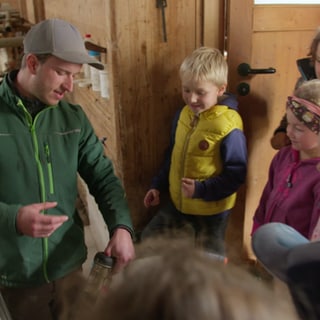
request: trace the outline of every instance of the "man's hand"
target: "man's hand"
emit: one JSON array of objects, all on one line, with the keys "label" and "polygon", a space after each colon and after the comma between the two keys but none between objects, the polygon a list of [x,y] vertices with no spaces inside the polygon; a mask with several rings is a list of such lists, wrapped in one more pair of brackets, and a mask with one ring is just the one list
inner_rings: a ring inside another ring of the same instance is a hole
[{"label": "man's hand", "polygon": [[108,256],[115,257],[116,259],[116,263],[113,270],[115,273],[119,271],[132,260],[135,256],[135,252],[134,247],[130,233],[126,229],[118,228],[114,232],[105,250],[105,254]]},{"label": "man's hand", "polygon": [[68,220],[68,216],[60,216],[47,215],[40,213],[45,210],[56,207],[57,202],[45,202],[43,203],[37,203],[21,207],[18,212],[16,222],[16,227],[19,232],[24,235],[37,238],[41,238],[48,237],[58,228],[66,221]]}]

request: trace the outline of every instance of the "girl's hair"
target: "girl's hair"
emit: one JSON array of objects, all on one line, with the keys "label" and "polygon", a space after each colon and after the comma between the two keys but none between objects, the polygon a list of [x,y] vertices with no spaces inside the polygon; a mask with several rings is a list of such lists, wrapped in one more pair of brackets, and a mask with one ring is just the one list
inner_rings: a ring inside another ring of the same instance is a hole
[{"label": "girl's hair", "polygon": [[318,79],[315,79],[307,81],[304,82],[295,90],[294,95],[299,98],[312,102],[320,107],[320,80]]},{"label": "girl's hair", "polygon": [[209,81],[213,83],[218,86],[227,85],[228,75],[228,66],[225,58],[219,50],[214,48],[204,47],[200,47],[192,52],[190,55],[185,58],[180,67],[180,79],[183,80],[205,81]]},{"label": "girl's hair", "polygon": [[316,59],[316,55],[318,46],[320,42],[320,27],[318,27],[317,30],[316,34],[312,41],[310,46],[310,50],[308,54],[310,57],[311,55],[311,60],[314,62]]}]

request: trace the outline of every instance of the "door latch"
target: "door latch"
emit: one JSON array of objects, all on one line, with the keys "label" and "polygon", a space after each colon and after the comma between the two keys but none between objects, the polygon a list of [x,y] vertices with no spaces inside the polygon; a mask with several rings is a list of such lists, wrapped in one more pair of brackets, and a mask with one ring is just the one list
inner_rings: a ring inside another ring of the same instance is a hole
[{"label": "door latch", "polygon": [[242,76],[247,76],[250,74],[271,74],[276,72],[276,69],[271,67],[264,69],[252,69],[249,64],[245,63],[240,63],[237,70],[239,75]]}]

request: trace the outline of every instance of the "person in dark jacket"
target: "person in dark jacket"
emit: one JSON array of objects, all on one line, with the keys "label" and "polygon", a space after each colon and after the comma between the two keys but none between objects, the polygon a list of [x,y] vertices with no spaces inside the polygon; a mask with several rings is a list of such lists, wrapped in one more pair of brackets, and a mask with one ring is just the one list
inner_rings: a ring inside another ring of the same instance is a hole
[{"label": "person in dark jacket", "polygon": [[[305,81],[316,79],[320,79],[320,29],[318,29],[316,34],[312,41],[310,46],[310,50],[307,58],[298,59],[297,64],[301,77],[297,81],[295,86],[295,90]],[[279,126],[275,129],[272,137],[270,141],[271,145],[274,149],[278,150],[285,146],[290,145],[291,142],[286,133],[287,123],[286,115],[284,115],[280,122]]]},{"label": "person in dark jacket", "polygon": [[61,291],[78,292],[77,284],[71,280],[78,275],[87,257],[87,250],[85,242],[83,224],[75,208],[77,193],[77,173],[83,178],[97,203],[109,230],[110,240],[104,251],[106,255],[115,257],[117,262],[114,270],[119,270],[134,258],[133,229],[124,189],[114,171],[111,161],[105,156],[103,147],[81,107],[67,102],[63,99],[66,93],[72,92],[74,77],[85,63],[102,70],[103,66],[88,55],[81,35],[77,28],[64,20],[56,19],[47,19],[33,26],[24,38],[24,54],[20,69],[8,73],[0,86],[0,276],[0,291],[6,302],[14,320],[58,319],[65,302],[61,298]]},{"label": "person in dark jacket", "polygon": [[317,236],[311,241],[302,235],[292,227],[282,223],[277,222],[273,222],[264,225],[256,231],[252,238],[252,247],[257,258],[263,265],[270,274],[284,282],[287,285],[292,297],[293,302],[299,315],[301,320],[316,320],[320,319],[320,278],[319,274],[320,266],[319,252],[320,248],[320,242]]},{"label": "person in dark jacket", "polygon": [[283,147],[274,157],[270,165],[268,180],[261,195],[259,203],[253,217],[252,234],[260,227],[265,224],[271,222],[281,222],[289,225],[294,228],[306,238],[311,239],[320,216],[320,210],[319,206],[320,196],[320,172],[319,168],[320,156],[320,142],[319,138],[320,126],[320,80],[314,79],[303,83],[295,92],[293,96],[289,96],[287,100],[287,108],[286,113],[288,121],[287,132],[291,142],[291,146]]},{"label": "person in dark jacket", "polygon": [[[142,319],[163,320],[250,320],[256,319],[263,320],[298,320],[294,307],[288,298],[281,296],[281,302],[278,294],[262,281],[248,272],[242,267],[231,264],[225,265],[212,259],[201,250],[189,246],[185,243],[150,239],[147,243],[141,243],[141,247],[137,246],[137,258],[113,278],[109,290],[93,310],[86,302],[82,303],[72,319],[83,320],[91,319],[100,320],[138,320]],[[154,248],[150,253],[150,247]]]},{"label": "person in dark jacket", "polygon": [[245,180],[247,165],[247,151],[241,116],[237,111],[237,102],[232,95],[225,95],[228,70],[227,62],[219,50],[205,47],[200,47],[186,57],[180,68],[180,75],[182,86],[183,98],[186,105],[176,114],[171,135],[171,141],[165,161],[159,173],[153,180],[150,188],[145,195],[144,202],[146,207],[155,206],[160,203],[160,192],[164,194],[169,191],[170,199],[158,212],[142,232],[141,239],[157,235],[170,229],[175,231],[187,225],[195,235],[196,244],[212,255],[225,256],[225,247],[224,240],[228,217],[235,204],[237,191]]}]

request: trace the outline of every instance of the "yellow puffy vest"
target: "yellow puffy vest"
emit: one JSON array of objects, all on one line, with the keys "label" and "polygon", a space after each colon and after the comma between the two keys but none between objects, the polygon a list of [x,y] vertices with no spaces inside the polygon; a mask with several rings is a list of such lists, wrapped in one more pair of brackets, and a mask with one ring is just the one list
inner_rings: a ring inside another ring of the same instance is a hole
[{"label": "yellow puffy vest", "polygon": [[181,112],[177,125],[175,136],[175,142],[172,153],[169,177],[171,199],[178,210],[186,214],[201,215],[212,215],[230,209],[234,206],[236,198],[236,193],[218,201],[205,201],[201,199],[186,198],[182,195],[181,188],[181,178],[185,177],[197,180],[202,181],[220,174],[222,170],[223,166],[220,153],[220,145],[222,141],[232,130],[237,129],[243,130],[242,120],[238,112],[222,105],[217,105],[203,112],[196,116],[189,107],[185,106]]}]

